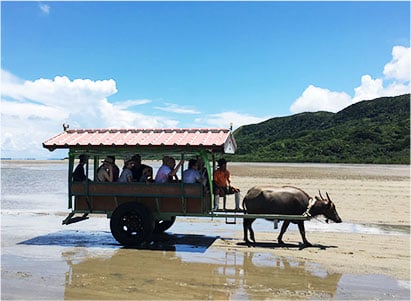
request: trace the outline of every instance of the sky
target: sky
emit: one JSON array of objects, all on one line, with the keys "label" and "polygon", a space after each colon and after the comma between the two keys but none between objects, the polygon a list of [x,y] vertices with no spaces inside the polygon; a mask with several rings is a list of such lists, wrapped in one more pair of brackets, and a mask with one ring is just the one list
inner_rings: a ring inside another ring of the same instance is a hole
[{"label": "sky", "polygon": [[231,1],[189,2],[128,1],[124,2],[42,2],[36,1],[14,2],[1,2],[1,158],[49,158],[62,156],[60,152],[52,153],[42,148],[42,142],[63,131],[62,123],[69,124],[70,129],[83,128],[227,128],[232,124],[234,130],[243,125],[258,123],[271,118],[291,115],[303,112],[326,111],[337,112],[354,103],[379,97],[400,95],[411,92],[410,1],[390,2],[326,2]]}]

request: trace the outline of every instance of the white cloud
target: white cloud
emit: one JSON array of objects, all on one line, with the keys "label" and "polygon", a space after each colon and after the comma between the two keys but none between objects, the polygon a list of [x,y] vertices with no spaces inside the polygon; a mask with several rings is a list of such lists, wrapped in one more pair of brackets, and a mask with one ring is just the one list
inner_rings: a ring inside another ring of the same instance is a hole
[{"label": "white cloud", "polygon": [[407,48],[402,46],[394,46],[392,52],[392,57],[393,57],[391,61],[385,65],[383,73],[387,78],[391,78],[400,81],[409,82],[411,79],[411,48]]},{"label": "white cloud", "polygon": [[102,103],[101,112],[102,118],[107,121],[103,127],[112,128],[155,128],[170,127],[174,127],[178,124],[177,120],[162,118],[163,117],[145,115],[140,113],[127,110],[124,109],[121,103],[117,104],[116,102],[115,104],[109,103],[106,99]]},{"label": "white cloud", "polygon": [[300,97],[294,102],[290,108],[291,112],[296,113],[308,111],[327,111],[336,112],[347,106],[351,104],[351,97],[347,94],[343,92],[333,92],[327,89],[317,87],[310,85],[303,93],[301,97]]},{"label": "white cloud", "polygon": [[116,104],[118,109],[127,109],[133,107],[142,105],[146,104],[151,103],[151,100],[146,99],[142,99],[140,100],[129,100],[123,101],[120,103]]},{"label": "white cloud", "polygon": [[5,70],[1,70],[2,84],[2,95],[12,98],[16,100],[25,101],[30,100],[40,102],[46,105],[66,107],[72,109],[82,105],[86,101],[89,103],[96,104],[102,99],[117,93],[116,84],[113,79],[107,80],[93,81],[89,79],[76,79],[72,81],[67,76],[57,76],[52,80],[43,78],[33,81],[24,81],[16,77]]},{"label": "white cloud", "polygon": [[191,108],[189,108],[175,104],[169,103],[164,104],[164,106],[160,107],[158,106],[154,108],[162,111],[174,113],[179,114],[199,114],[200,112]]},{"label": "white cloud", "polygon": [[178,120],[146,115],[129,110],[129,108],[146,104],[152,102],[146,99],[138,100],[127,100],[123,102],[110,103],[107,98],[117,92],[115,81],[111,79],[94,81],[89,79],[79,79],[71,80],[65,76],[57,76],[53,79],[38,79],[33,81],[23,80],[4,70],[1,70],[1,153],[2,157],[31,157],[42,158],[50,156],[46,150],[42,148],[41,143],[48,138],[62,131],[62,123],[69,123],[71,128],[120,128],[177,127]]},{"label": "white cloud", "polygon": [[49,15],[50,11],[50,6],[45,4],[39,3],[39,7],[42,13],[43,13],[47,15]]},{"label": "white cloud", "polygon": [[13,116],[17,119],[44,119],[55,120],[61,118],[68,118],[68,114],[63,109],[59,108],[55,108],[34,103],[25,103],[9,101],[5,100],[1,100],[1,106],[2,104],[1,112],[2,116]]},{"label": "white cloud", "polygon": [[229,128],[232,122],[233,130],[243,125],[259,123],[272,117],[257,117],[246,114],[240,114],[236,112],[221,112],[223,113],[211,114],[206,116],[202,118],[195,119],[195,123],[204,124],[208,126],[214,128]]},{"label": "white cloud", "polygon": [[41,148],[41,144],[45,139],[54,135],[61,130],[61,119],[66,119],[68,115],[63,109],[49,107],[33,103],[22,103],[9,101],[1,99],[1,153],[2,157],[12,157],[16,158],[27,157],[38,157],[42,153],[44,157],[48,153]]},{"label": "white cloud", "polygon": [[316,111],[323,110],[336,112],[358,101],[374,99],[379,97],[390,96],[395,96],[405,94],[411,92],[410,78],[411,66],[410,60],[411,54],[411,48],[407,48],[402,46],[394,46],[392,52],[392,60],[385,65],[383,73],[386,77],[373,79],[370,75],[363,75],[361,78],[361,86],[354,88],[354,97],[349,96],[346,92],[336,92],[311,85],[307,87],[301,96],[291,105],[290,110],[293,114],[308,111]]},{"label": "white cloud", "polygon": [[396,96],[408,93],[410,93],[410,83],[407,84],[402,82],[394,81],[391,82],[384,87],[384,81],[381,79],[374,79],[369,75],[364,75],[361,79],[361,86],[354,89],[355,95],[353,99],[352,98],[352,103],[355,103],[359,101],[366,100],[374,99],[379,97],[390,96]]}]

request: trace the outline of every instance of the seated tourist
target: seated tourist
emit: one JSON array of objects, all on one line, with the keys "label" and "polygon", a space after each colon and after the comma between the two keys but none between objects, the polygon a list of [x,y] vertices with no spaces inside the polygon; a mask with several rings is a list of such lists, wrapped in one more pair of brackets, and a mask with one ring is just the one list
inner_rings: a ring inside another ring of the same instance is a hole
[{"label": "seated tourist", "polygon": [[184,160],[181,160],[176,167],[175,159],[171,157],[167,156],[166,155],[163,159],[163,164],[159,169],[156,175],[155,180],[156,183],[168,183],[178,181],[177,172],[180,167],[184,162]]},{"label": "seated tourist", "polygon": [[97,170],[97,180],[100,182],[113,182],[113,177],[114,161],[112,158],[108,157],[106,157],[102,162],[102,163]]},{"label": "seated tourist", "polygon": [[123,170],[118,180],[118,182],[124,182],[122,183],[132,182],[133,180],[133,176],[132,169],[134,165],[134,161],[132,160],[126,160],[124,164]]},{"label": "seated tourist", "polygon": [[115,163],[115,156],[108,156],[106,157],[111,159],[113,163],[112,162],[113,166],[113,182],[119,181],[118,180],[120,172],[119,168]]},{"label": "seated tourist", "polygon": [[213,181],[214,187],[213,185],[214,195],[214,211],[219,209],[219,200],[220,196],[223,197],[228,194],[235,194],[235,210],[240,210],[240,189],[231,185],[231,180],[230,173],[227,169],[227,161],[223,158],[218,160],[218,167],[215,171],[213,175]]},{"label": "seated tourist", "polygon": [[133,177],[133,181],[140,182],[148,182],[152,181],[153,175],[153,171],[152,167],[149,166],[141,163],[141,157],[138,153],[131,158],[134,162],[134,166],[132,169]]},{"label": "seated tourist", "polygon": [[86,163],[88,159],[89,158],[85,155],[83,154],[79,156],[79,162],[72,175],[72,178],[74,182],[82,182],[86,180],[86,175],[84,170],[84,166]]},{"label": "seated tourist", "polygon": [[198,162],[196,159],[190,159],[189,162],[188,167],[183,173],[183,182],[186,183],[201,183],[202,181],[201,175],[198,169],[199,169]]}]

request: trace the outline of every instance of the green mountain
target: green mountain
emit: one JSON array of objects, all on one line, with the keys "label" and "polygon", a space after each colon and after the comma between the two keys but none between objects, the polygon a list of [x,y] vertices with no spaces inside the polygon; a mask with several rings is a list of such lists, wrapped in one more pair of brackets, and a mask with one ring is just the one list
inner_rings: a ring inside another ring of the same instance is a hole
[{"label": "green mountain", "polygon": [[238,145],[237,153],[229,158],[234,161],[269,162],[311,162],[334,163],[351,163],[410,164],[410,94],[400,96],[380,98],[356,103],[337,113],[323,112],[308,112],[285,117],[273,118],[258,124],[247,125],[239,128],[233,133]]}]

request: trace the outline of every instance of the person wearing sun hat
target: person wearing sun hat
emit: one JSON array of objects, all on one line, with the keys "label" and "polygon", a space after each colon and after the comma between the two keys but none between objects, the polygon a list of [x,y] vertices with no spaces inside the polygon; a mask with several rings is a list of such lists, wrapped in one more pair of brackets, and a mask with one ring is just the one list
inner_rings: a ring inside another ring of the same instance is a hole
[{"label": "person wearing sun hat", "polygon": [[231,177],[230,173],[227,169],[227,162],[223,157],[217,161],[218,163],[218,168],[214,172],[213,176],[214,192],[214,206],[213,210],[215,211],[219,209],[219,200],[220,196],[223,197],[228,194],[235,194],[235,210],[237,211],[241,210],[240,207],[240,189],[231,185]]},{"label": "person wearing sun hat", "polygon": [[113,182],[119,181],[118,180],[120,174],[120,170],[119,168],[115,163],[115,156],[107,156],[107,158],[111,159],[113,167]]},{"label": "person wearing sun hat", "polygon": [[108,156],[102,161],[102,166],[101,164],[97,171],[97,180],[100,182],[113,182],[113,175],[114,161],[112,157]]}]

